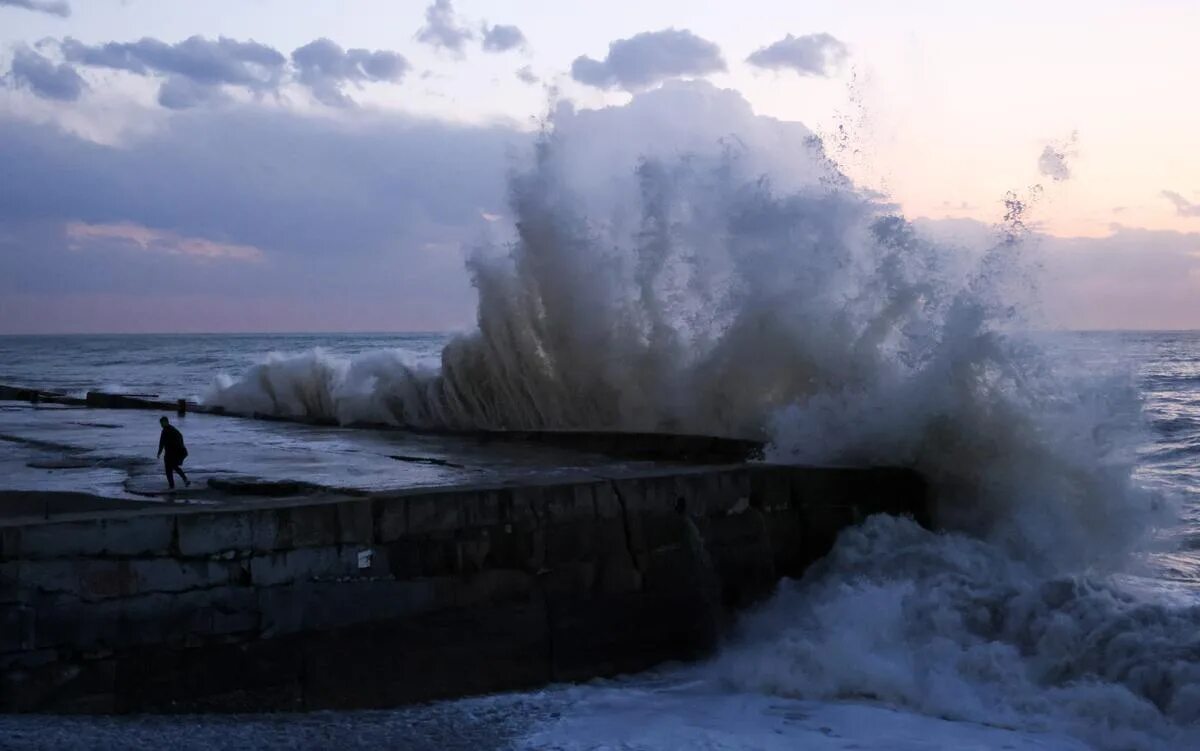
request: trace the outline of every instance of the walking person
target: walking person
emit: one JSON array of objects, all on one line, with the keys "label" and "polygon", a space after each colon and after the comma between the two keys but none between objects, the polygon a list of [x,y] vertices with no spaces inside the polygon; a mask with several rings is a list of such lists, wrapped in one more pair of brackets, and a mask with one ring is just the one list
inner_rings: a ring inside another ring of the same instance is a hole
[{"label": "walking person", "polygon": [[174,427],[170,425],[168,418],[164,416],[159,420],[162,428],[158,450],[158,456],[164,456],[164,465],[169,488],[173,490],[175,486],[173,474],[178,473],[187,487],[191,484],[181,466],[188,454],[181,432]]}]

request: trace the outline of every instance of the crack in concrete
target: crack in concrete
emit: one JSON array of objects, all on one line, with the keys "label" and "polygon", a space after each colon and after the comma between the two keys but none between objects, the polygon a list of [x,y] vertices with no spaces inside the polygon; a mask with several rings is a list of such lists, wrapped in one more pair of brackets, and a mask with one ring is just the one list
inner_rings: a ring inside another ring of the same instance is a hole
[{"label": "crack in concrete", "polygon": [[630,562],[634,569],[640,574],[642,573],[635,550],[632,533],[632,526],[630,521],[628,508],[625,500],[619,489],[617,481],[609,479],[609,483],[621,509],[622,519],[626,548],[630,558]]}]

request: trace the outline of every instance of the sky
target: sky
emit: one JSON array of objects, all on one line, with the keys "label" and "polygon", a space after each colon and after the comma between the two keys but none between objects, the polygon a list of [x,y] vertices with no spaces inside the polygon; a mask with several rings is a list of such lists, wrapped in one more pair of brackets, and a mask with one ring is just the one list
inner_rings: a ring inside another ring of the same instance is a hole
[{"label": "sky", "polygon": [[566,103],[578,110],[621,107],[677,78],[702,79],[742,96],[757,118],[804,123],[853,181],[893,202],[910,218],[949,229],[998,223],[1007,191],[1043,187],[1030,216],[1043,241],[1049,283],[1045,305],[1056,325],[1077,328],[1200,328],[1200,106],[1193,92],[1200,65],[1192,51],[1200,4],[1190,0],[978,3],[884,0],[579,2],[572,0],[204,0],[0,0],[0,171],[0,260],[0,333],[123,331],[446,330],[470,326],[475,306],[463,249],[502,233],[506,174],[519,162],[548,113]]}]

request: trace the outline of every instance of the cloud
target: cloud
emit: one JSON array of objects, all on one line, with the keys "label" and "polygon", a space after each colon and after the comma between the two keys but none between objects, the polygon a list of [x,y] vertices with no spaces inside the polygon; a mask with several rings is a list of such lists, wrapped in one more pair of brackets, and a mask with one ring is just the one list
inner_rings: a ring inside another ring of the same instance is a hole
[{"label": "cloud", "polygon": [[757,67],[775,70],[791,70],[802,76],[830,76],[848,56],[848,49],[844,43],[827,33],[819,33],[797,37],[789,34],[779,41],[757,50],[747,58],[747,62]]},{"label": "cloud", "polygon": [[435,0],[425,11],[426,24],[417,32],[416,40],[434,47],[446,49],[458,54],[462,53],[467,42],[474,38],[473,33],[455,14],[451,0]]},{"label": "cloud", "polygon": [[[1037,267],[1036,280],[1041,317],[1036,323],[1053,328],[1076,329],[1192,329],[1200,322],[1200,233],[1146,230],[1112,224],[1108,235],[1101,237],[1063,237],[1032,233],[1023,252]],[[980,250],[997,242],[996,226],[970,219],[917,219],[913,223],[923,235],[944,243]]]},{"label": "cloud", "polygon": [[296,68],[298,80],[309,88],[320,102],[333,106],[345,106],[352,103],[342,90],[346,83],[359,84],[372,81],[400,82],[411,66],[403,56],[393,51],[357,49],[344,50],[336,43],[326,38],[321,38],[295,50],[292,54],[292,60]]},{"label": "cloud", "polygon": [[718,45],[694,35],[690,30],[677,30],[672,28],[654,32],[645,32],[610,43],[608,53],[603,62],[581,55],[572,63],[571,74],[576,81],[593,87],[609,89],[618,88],[635,91],[651,87],[667,79],[679,76],[701,76],[727,69]]},{"label": "cloud", "polygon": [[88,45],[68,36],[60,45],[66,61],[88,66],[121,70],[144,76],[157,75],[172,75],[190,79],[206,85],[234,85],[256,90],[268,90],[277,86],[286,70],[286,58],[274,48],[252,41],[240,41],[224,37],[210,40],[200,36],[193,36],[175,44],[170,44],[148,37],[129,43],[111,42],[99,45]]},{"label": "cloud", "polygon": [[1044,238],[1041,255],[1046,273],[1043,289],[1043,302],[1049,321],[1068,328],[1109,329],[1169,329],[1194,328],[1200,320],[1200,234],[1116,227],[1109,236],[1101,238]]},{"label": "cloud", "polygon": [[346,106],[353,103],[344,90],[347,84],[359,85],[369,82],[400,82],[411,67],[404,56],[389,50],[345,49],[327,38],[320,38],[293,51],[290,59],[272,47],[253,41],[243,41],[222,37],[212,40],[196,35],[173,45],[150,37],[133,42],[89,45],[68,36],[57,44],[66,63],[59,65],[31,50],[17,50],[10,78],[46,99],[75,100],[86,86],[74,66],[124,71],[139,76],[165,78],[158,94],[158,103],[167,108],[180,110],[229,100],[225,87],[239,87],[256,94],[274,92],[293,79],[311,90],[316,99],[330,106]]},{"label": "cloud", "polygon": [[153,229],[131,222],[124,222],[105,224],[89,224],[82,222],[71,222],[66,225],[65,231],[69,248],[76,251],[85,251],[103,246],[136,249],[140,251],[182,256],[204,261],[227,260],[241,262],[261,262],[264,256],[263,250],[253,246],[219,242],[208,239],[182,236],[172,232]]},{"label": "cloud", "polygon": [[40,97],[61,101],[76,101],[87,87],[85,83],[73,66],[63,63],[56,63],[27,47],[18,47],[15,52],[10,71],[9,78],[15,85],[26,87]]},{"label": "cloud", "polygon": [[187,109],[205,104],[211,104],[226,101],[228,98],[219,86],[206,84],[181,76],[171,76],[160,87],[157,100],[160,105],[168,109],[179,110]]},{"label": "cloud", "polygon": [[516,71],[516,77],[524,83],[532,85],[537,83],[541,80],[533,71],[530,65],[526,65]]},{"label": "cloud", "polygon": [[[177,113],[152,130],[112,146],[94,143],[44,125],[13,120],[13,113],[0,113],[0,254],[6,269],[0,276],[0,330],[142,329],[148,294],[192,300],[192,325],[204,328],[432,329],[462,326],[471,322],[473,295],[459,248],[476,242],[489,224],[480,213],[503,213],[509,154],[532,143],[530,134],[499,126],[467,126],[397,114],[367,113],[350,121],[302,114],[246,101],[218,108],[196,108]],[[47,320],[58,303],[75,306]],[[100,303],[113,300],[113,313]]]},{"label": "cloud", "polygon": [[1057,150],[1052,145],[1046,145],[1038,160],[1039,173],[1056,181],[1062,181],[1070,178],[1071,173],[1066,161],[1066,155],[1063,151]]},{"label": "cloud", "polygon": [[26,9],[58,16],[65,18],[71,16],[71,9],[69,3],[64,0],[0,0],[0,7],[6,6]]},{"label": "cloud", "polygon": [[[440,329],[471,324],[475,300],[459,249],[510,230],[504,177],[513,167],[511,155],[530,155],[535,136],[509,127],[456,124],[406,115],[364,112],[352,120],[302,114],[246,101],[183,111],[118,146],[101,145],[0,111],[0,259],[0,330],[221,330]],[[780,191],[825,183],[809,143],[812,133],[801,124],[756,115],[742,95],[701,81],[671,81],[620,106],[576,111],[564,105],[553,114],[555,141],[570,148],[560,156],[568,189],[585,197],[588,217],[637,216],[610,206],[626,208],[640,200],[632,171],[642,157],[710,154],[722,142],[751,144],[736,160],[744,174],[767,175]],[[1061,326],[1194,328],[1200,320],[1200,234],[1153,233],[1122,229],[1107,238],[1042,238],[1050,281],[1044,286],[1047,309]],[[967,222],[988,237],[996,232],[983,223]]]},{"label": "cloud", "polygon": [[1174,204],[1178,215],[1185,217],[1200,217],[1200,205],[1189,201],[1184,196],[1177,192],[1168,190],[1162,190],[1161,195]]},{"label": "cloud", "polygon": [[484,23],[482,45],[485,51],[497,53],[505,52],[513,49],[522,48],[526,45],[527,41],[522,31],[516,25],[496,25],[489,27]]}]

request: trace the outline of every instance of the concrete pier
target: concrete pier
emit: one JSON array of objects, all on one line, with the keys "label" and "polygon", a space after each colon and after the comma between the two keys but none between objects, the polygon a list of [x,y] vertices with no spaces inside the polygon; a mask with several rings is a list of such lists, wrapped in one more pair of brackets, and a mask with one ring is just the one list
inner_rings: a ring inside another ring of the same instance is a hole
[{"label": "concrete pier", "polygon": [[153,460],[158,414],[178,411],[178,401],[91,392],[84,398],[0,386],[0,653],[0,712],[248,711],[380,707],[639,671],[664,661],[699,658],[712,650],[738,610],[767,597],[781,577],[797,576],[832,546],[838,531],[874,513],[910,514],[927,523],[929,501],[922,478],[904,469],[801,468],[749,463],[762,447],[751,441],[693,436],[585,432],[432,434],[250,419],[241,421],[190,403],[178,421],[188,440],[190,488],[166,492],[161,465]]},{"label": "concrete pier", "polygon": [[0,520],[0,710],[11,712],[257,711],[386,706],[642,670],[665,660],[699,658],[714,648],[732,613],[768,595],[781,576],[796,576],[830,548],[839,530],[873,513],[911,514],[925,521],[928,501],[923,480],[907,470],[798,468],[753,464],[643,471],[538,483],[471,485],[312,500],[263,501],[213,510],[175,507],[62,515],[48,520]]}]

